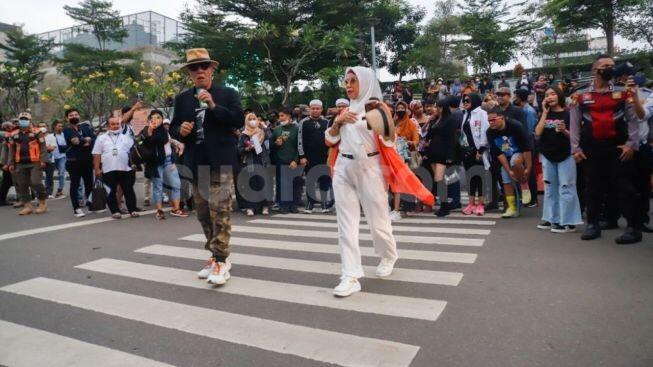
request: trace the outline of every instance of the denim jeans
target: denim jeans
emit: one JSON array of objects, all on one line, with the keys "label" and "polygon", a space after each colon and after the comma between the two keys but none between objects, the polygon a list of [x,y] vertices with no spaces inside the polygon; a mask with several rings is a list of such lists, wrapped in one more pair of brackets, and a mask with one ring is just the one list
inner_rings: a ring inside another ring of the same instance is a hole
[{"label": "denim jeans", "polygon": [[153,204],[158,204],[162,203],[163,189],[163,184],[164,182],[170,187],[171,191],[170,201],[176,201],[180,200],[180,196],[181,183],[178,171],[176,165],[172,163],[171,158],[167,158],[165,162],[157,167],[158,175],[160,177],[152,177],[152,200]]},{"label": "denim jeans", "polygon": [[47,194],[50,195],[53,193],[54,184],[53,179],[55,169],[58,174],[58,191],[63,191],[65,184],[66,162],[66,156],[55,160],[53,168],[46,168],[46,174],[45,183]]},{"label": "denim jeans", "polygon": [[573,155],[561,162],[551,162],[541,155],[540,159],[542,163],[545,189],[542,220],[563,225],[577,225],[583,223],[581,213],[579,201],[576,188],[576,164]]}]

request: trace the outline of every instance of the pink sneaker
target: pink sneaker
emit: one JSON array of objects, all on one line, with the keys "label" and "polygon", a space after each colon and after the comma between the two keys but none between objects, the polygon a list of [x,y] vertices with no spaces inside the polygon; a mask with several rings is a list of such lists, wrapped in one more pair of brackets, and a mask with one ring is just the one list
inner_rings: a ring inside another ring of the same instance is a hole
[{"label": "pink sneaker", "polygon": [[466,215],[472,215],[475,211],[476,207],[477,206],[472,203],[469,203],[462,211],[463,214]]},{"label": "pink sneaker", "polygon": [[484,205],[482,204],[480,204],[476,206],[476,215],[479,216],[483,216],[484,214]]}]

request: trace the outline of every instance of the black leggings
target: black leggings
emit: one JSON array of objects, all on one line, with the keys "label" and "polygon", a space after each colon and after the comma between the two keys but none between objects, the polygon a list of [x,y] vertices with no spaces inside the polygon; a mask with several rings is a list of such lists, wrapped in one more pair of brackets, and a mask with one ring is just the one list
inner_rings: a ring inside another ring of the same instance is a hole
[{"label": "black leggings", "polygon": [[107,184],[110,188],[111,192],[108,196],[107,201],[111,213],[119,213],[120,210],[117,199],[117,186],[119,185],[122,189],[124,195],[127,208],[130,213],[136,212],[136,196],[134,191],[135,177],[131,171],[109,171],[111,172],[104,173],[102,177],[103,182]]},{"label": "black leggings", "polygon": [[71,183],[69,192],[72,205],[74,210],[80,208],[78,193],[80,182],[83,178],[84,184],[85,196],[87,200],[93,188],[93,165],[91,160],[78,160],[70,161],[70,160],[66,162],[66,169],[69,174]]},{"label": "black leggings", "polygon": [[[475,197],[483,197],[483,188],[482,179],[477,175],[475,175],[470,178],[469,185],[469,191],[468,193],[470,198]],[[483,161],[478,161],[475,156],[476,152],[472,153],[466,153],[463,163],[464,169],[468,172],[471,167],[479,165],[483,165]]]}]

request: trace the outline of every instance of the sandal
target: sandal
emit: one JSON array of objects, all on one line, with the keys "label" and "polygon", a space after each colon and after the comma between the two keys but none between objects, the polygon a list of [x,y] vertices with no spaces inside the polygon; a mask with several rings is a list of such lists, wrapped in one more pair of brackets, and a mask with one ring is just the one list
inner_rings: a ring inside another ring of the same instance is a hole
[{"label": "sandal", "polygon": [[165,216],[164,212],[161,210],[157,210],[157,212],[155,216],[156,219],[158,220],[162,220],[166,219]]},{"label": "sandal", "polygon": [[121,219],[122,217],[121,213],[117,212],[115,213],[113,213],[112,216],[113,219]]},{"label": "sandal", "polygon": [[140,214],[136,212],[131,212],[130,215],[132,218],[136,218],[140,217]]}]

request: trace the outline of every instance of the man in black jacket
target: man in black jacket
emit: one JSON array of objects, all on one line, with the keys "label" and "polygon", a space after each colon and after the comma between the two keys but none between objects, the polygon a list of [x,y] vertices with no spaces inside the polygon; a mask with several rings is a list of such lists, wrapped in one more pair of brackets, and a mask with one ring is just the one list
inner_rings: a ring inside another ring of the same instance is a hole
[{"label": "man in black jacket", "polygon": [[[309,102],[310,110],[310,115],[299,122],[298,137],[298,148],[300,160],[300,164],[305,166],[305,172],[307,176],[306,186],[307,204],[304,212],[308,214],[312,213],[317,200],[314,198],[315,194],[315,180],[313,179],[317,173],[310,174],[314,167],[321,167],[325,168],[328,156],[328,150],[324,138],[324,134],[327,128],[328,122],[322,115],[323,109],[323,105],[321,101],[316,99]],[[331,180],[327,170],[326,175],[322,175],[316,180],[319,185],[321,206],[323,214],[329,212],[327,200],[328,193],[331,189]]]},{"label": "man in black jacket", "polygon": [[[228,260],[231,231],[230,215],[232,207],[233,166],[237,164],[237,139],[233,131],[241,128],[245,122],[239,96],[234,89],[215,85],[212,80],[213,74],[218,63],[210,58],[207,49],[199,48],[186,50],[187,62],[182,68],[189,74],[194,86],[175,97],[174,105],[174,115],[170,128],[173,137],[186,145],[182,163],[193,172],[193,193],[197,215],[207,239],[205,248],[213,253],[207,265],[198,273],[198,277],[214,284],[224,284],[229,278],[231,265]],[[210,181],[209,190],[204,189]]]},{"label": "man in black jacket", "polygon": [[70,177],[70,197],[75,217],[84,217],[85,215],[79,202],[79,188],[82,179],[84,183],[84,194],[87,200],[93,188],[93,160],[91,152],[95,142],[96,136],[89,125],[80,123],[80,115],[77,109],[71,108],[65,111],[65,116],[71,126],[64,129],[63,132],[67,147],[66,154],[66,168]]}]

